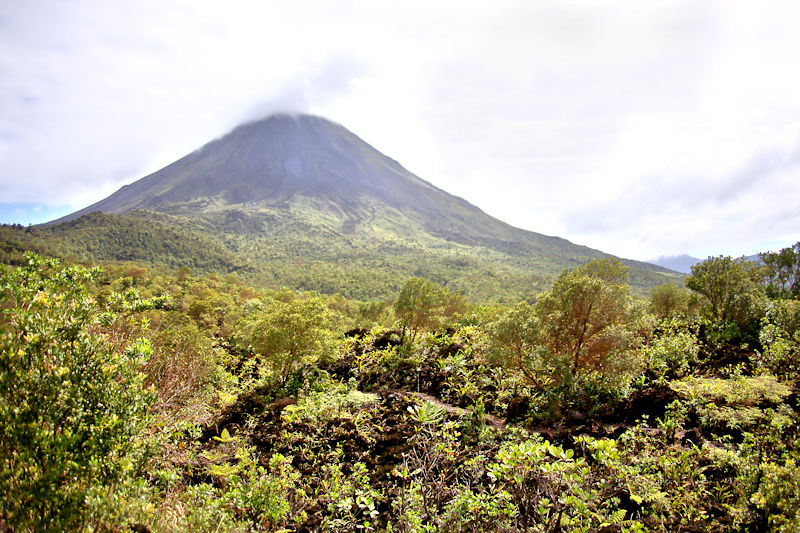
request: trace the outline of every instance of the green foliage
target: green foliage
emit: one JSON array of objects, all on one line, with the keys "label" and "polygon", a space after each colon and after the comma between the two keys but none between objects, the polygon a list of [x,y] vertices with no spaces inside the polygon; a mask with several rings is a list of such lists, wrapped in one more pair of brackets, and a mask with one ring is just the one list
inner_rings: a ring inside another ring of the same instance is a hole
[{"label": "green foliage", "polygon": [[677,389],[688,393],[689,398],[703,402],[714,402],[718,404],[747,406],[776,404],[782,402],[791,392],[791,387],[777,380],[774,376],[768,375],[750,377],[740,376],[729,379],[690,377],[673,384]]},{"label": "green foliage", "polygon": [[445,418],[445,410],[429,401],[427,401],[410,407],[409,405],[408,410],[418,430],[418,431],[425,430],[435,432],[436,428],[444,422]]},{"label": "green foliage", "polygon": [[21,262],[21,250],[34,249],[56,256],[87,261],[136,261],[176,268],[184,266],[205,270],[243,271],[250,269],[236,255],[214,240],[209,238],[196,224],[183,224],[168,215],[143,212],[133,212],[122,215],[106,214],[96,211],[80,218],[57,225],[35,226],[24,232],[0,226],[0,242],[19,241],[16,251],[9,246],[0,247],[0,262]]},{"label": "green foliage", "polygon": [[696,332],[691,324],[679,319],[672,318],[660,321],[658,325],[659,333],[640,348],[647,367],[657,375],[672,377],[682,377],[686,375],[690,366],[696,362],[700,349],[700,345],[698,341]]},{"label": "green foliage", "polygon": [[527,302],[522,302],[491,323],[489,331],[490,343],[489,355],[492,361],[519,370],[537,388],[542,389],[553,380],[553,365],[548,353],[541,345],[541,328],[540,323],[531,306]]},{"label": "green foliage", "polygon": [[[96,495],[104,495],[98,502],[108,501],[136,473],[143,449],[136,437],[147,423],[152,394],[144,385],[145,376],[139,370],[152,353],[148,340],[137,341],[124,350],[114,350],[102,333],[103,324],[113,317],[113,310],[99,306],[87,291],[87,285],[99,275],[99,270],[80,267],[61,268],[55,261],[28,254],[26,264],[15,270],[0,269],[0,292],[3,296],[3,320],[0,324],[0,427],[4,428],[0,442],[0,499],[7,524],[19,530],[63,530],[78,529],[114,510],[86,508]],[[125,307],[136,308],[136,302],[129,302]]]},{"label": "green foliage", "polygon": [[677,286],[673,283],[665,283],[652,288],[650,292],[650,310],[660,318],[666,318],[672,315],[687,312],[689,305],[689,294],[687,290]]},{"label": "green foliage", "polygon": [[674,435],[670,432],[656,434],[646,433],[641,426],[622,435],[616,442],[616,451],[607,456],[606,462],[612,475],[622,482],[631,501],[641,506],[643,514],[657,516],[668,523],[683,524],[707,518],[706,505],[710,495],[710,484],[702,466],[705,458],[702,450],[695,446],[688,447],[676,446],[673,441]]},{"label": "green foliage", "polygon": [[418,277],[410,279],[404,284],[394,305],[395,314],[404,325],[412,330],[412,343],[421,330],[433,330],[440,326],[444,319],[464,310],[465,304],[461,295],[449,292],[438,284]]},{"label": "green foliage", "polygon": [[235,465],[236,474],[227,477],[226,482],[230,488],[224,495],[224,499],[232,509],[236,510],[238,515],[247,519],[253,524],[274,526],[281,524],[286,516],[293,510],[289,498],[296,496],[302,498],[303,494],[290,494],[300,476],[291,466],[291,459],[277,453],[270,457],[267,469],[257,464],[247,449],[237,451],[236,457],[241,461]]},{"label": "green foliage", "polygon": [[751,515],[763,530],[784,531],[796,531],[800,523],[800,492],[798,482],[800,455],[800,442],[796,418],[778,417],[767,416],[760,426],[752,431],[745,433],[743,442],[739,445],[736,466],[737,476],[734,483],[741,488],[741,498],[747,506],[745,516]]},{"label": "green foliage", "polygon": [[[310,290],[368,301],[393,297],[409,277],[422,277],[461,293],[471,301],[488,301],[510,304],[545,288],[559,271],[597,257],[599,253],[564,241],[517,230],[458,204],[456,218],[442,228],[441,219],[424,224],[411,213],[386,208],[384,204],[358,201],[341,210],[328,203],[296,196],[282,206],[229,206],[221,209],[215,202],[176,203],[160,212],[143,210],[129,211],[121,215],[96,212],[59,224],[21,228],[0,225],[0,262],[20,261],[25,250],[36,250],[48,255],[83,261],[135,261],[155,267],[188,268],[197,275],[210,272],[238,272],[257,287],[288,287],[303,291]],[[636,293],[643,294],[653,286],[678,276],[632,263],[631,282]]]},{"label": "green foliage", "polygon": [[714,320],[735,325],[743,332],[760,318],[763,306],[764,288],[762,284],[763,272],[759,266],[744,259],[733,260],[729,255],[709,258],[691,267],[692,274],[686,278],[686,286],[704,297],[703,310]]},{"label": "green foliage", "polygon": [[767,293],[772,298],[790,298],[795,299],[800,298],[800,241],[792,246],[784,248],[777,252],[767,252],[759,254],[766,267]]},{"label": "green foliage", "polygon": [[206,336],[192,319],[184,314],[170,311],[158,310],[149,312],[143,322],[122,316],[110,326],[111,332],[124,339],[140,336],[148,336],[152,347],[152,353],[142,368],[147,377],[147,383],[156,384],[160,398],[159,408],[181,405],[206,384],[215,370],[215,359],[211,339]]},{"label": "green foliage", "polygon": [[797,531],[800,527],[800,517],[798,511],[798,505],[800,505],[800,485],[798,481],[800,477],[800,468],[796,458],[791,458],[781,465],[769,462],[763,463],[760,468],[761,478],[757,491],[752,495],[750,500],[761,512],[767,516],[767,521],[771,529],[775,531]]},{"label": "green foliage", "polygon": [[588,263],[570,271],[564,271],[555,281],[551,290],[540,295],[533,307],[523,301],[487,326],[489,344],[487,352],[489,361],[520,372],[540,393],[536,395],[541,413],[547,417],[559,414],[560,407],[570,404],[581,409],[592,410],[619,399],[621,390],[640,369],[640,356],[634,349],[635,314],[629,288],[625,283],[627,268],[616,260],[608,259]]},{"label": "green foliage", "polygon": [[518,510],[515,516],[515,530],[529,531],[532,526],[543,531],[559,531],[563,529],[580,531],[595,527],[621,523],[625,515],[624,510],[614,508],[615,501],[600,501],[598,488],[595,484],[591,469],[583,458],[575,456],[573,449],[565,449],[540,438],[535,437],[521,442],[508,441],[503,444],[496,457],[496,461],[489,466],[488,474],[494,485],[493,489],[508,493]]},{"label": "green foliage", "polygon": [[322,527],[323,531],[371,531],[375,529],[373,522],[379,514],[377,506],[383,494],[370,485],[368,469],[363,462],[356,462],[350,475],[344,476],[338,465],[326,465],[323,469],[322,483],[323,493],[323,499],[327,504],[327,508],[330,514],[323,522]]},{"label": "green foliage", "polygon": [[759,340],[763,348],[758,361],[763,368],[780,377],[797,380],[800,375],[800,302],[795,300],[773,302],[769,308],[763,320],[759,335]]},{"label": "green foliage", "polygon": [[361,303],[358,308],[358,320],[363,325],[367,325],[384,324],[388,315],[389,315],[387,302],[383,301],[372,301],[370,302]]},{"label": "green foliage", "polygon": [[347,384],[332,383],[329,379],[322,383],[317,385],[323,388],[319,391],[305,391],[298,400],[297,404],[287,406],[282,413],[282,419],[289,423],[303,422],[314,426],[318,426],[332,419],[352,419],[357,418],[360,411],[377,403],[377,395],[356,390]]},{"label": "green foliage", "polygon": [[605,380],[615,381],[617,377],[624,376],[630,359],[628,355],[632,340],[628,327],[632,319],[630,315],[630,288],[626,285],[627,269],[619,260],[605,259],[591,262],[561,274],[555,281],[551,290],[539,296],[533,309],[542,325],[541,342],[564,373],[556,379],[560,382],[593,373]]},{"label": "green foliage", "polygon": [[253,450],[247,446],[237,446],[226,462],[211,465],[208,472],[216,481],[215,485],[203,483],[188,487],[182,496],[187,507],[185,515],[174,518],[172,524],[165,524],[160,530],[213,531],[231,531],[278,530],[290,513],[302,518],[303,512],[298,508],[306,495],[296,487],[300,475],[291,465],[291,458],[278,453],[271,455],[262,466],[253,454]]},{"label": "green foliage", "polygon": [[[0,435],[0,530],[122,530],[139,521],[153,531],[393,531],[794,530],[798,523],[798,431],[794,397],[800,312],[792,299],[768,302],[766,316],[759,322],[761,349],[724,343],[737,323],[664,311],[660,319],[646,312],[646,301],[631,301],[621,264],[606,260],[566,271],[534,305],[464,307],[438,284],[431,291],[441,296],[411,344],[403,343],[387,301],[359,302],[284,289],[258,292],[232,276],[147,269],[131,264],[110,265],[102,272],[27,261],[20,269],[2,272],[0,416],[8,434]],[[13,443],[34,434],[53,444],[23,466],[32,449]],[[142,430],[147,422],[148,443],[158,441],[162,451],[143,468]],[[630,411],[659,412],[662,398],[670,402],[663,416],[631,426]],[[160,402],[151,410],[147,382],[159,385]],[[342,340],[340,333],[356,325],[373,328]],[[38,423],[28,424],[30,406],[37,408]],[[35,394],[50,398],[36,407]],[[107,439],[93,444],[93,434]]]},{"label": "green foliage", "polygon": [[765,419],[774,416],[785,418],[788,414],[783,408],[781,413],[776,413],[771,410],[768,414],[765,409],[779,407],[791,393],[791,387],[779,381],[772,374],[752,377],[737,376],[727,379],[691,377],[672,383],[672,387],[679,392],[694,405],[701,423],[715,431],[752,428]]},{"label": "green foliage", "polygon": [[250,316],[246,317],[242,327],[247,333],[247,339],[254,350],[265,357],[273,373],[284,378],[294,369],[304,362],[317,360],[329,353],[333,346],[333,337],[330,328],[333,316],[322,297],[312,294],[306,294],[287,302],[276,300],[268,301],[263,309]]}]

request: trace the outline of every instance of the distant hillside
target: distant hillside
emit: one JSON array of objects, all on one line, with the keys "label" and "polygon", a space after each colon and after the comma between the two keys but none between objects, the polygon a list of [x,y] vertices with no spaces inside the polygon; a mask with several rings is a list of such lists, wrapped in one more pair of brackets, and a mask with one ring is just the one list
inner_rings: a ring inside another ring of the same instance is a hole
[{"label": "distant hillside", "polygon": [[231,252],[212,240],[188,228],[185,224],[140,217],[141,213],[133,212],[126,215],[104,214],[98,211],[74,220],[54,225],[19,228],[0,226],[0,262],[15,263],[21,259],[25,250],[32,250],[48,255],[79,261],[130,261],[160,265],[171,268],[188,267],[206,271],[213,270],[228,272],[253,270]]},{"label": "distant hillside", "polygon": [[683,254],[682,255],[672,256],[660,256],[647,262],[675,271],[687,274],[691,272],[691,266],[692,266],[702,261],[702,259]]},{"label": "distant hillside", "polygon": [[[490,216],[468,202],[450,194],[417,177],[343,127],[322,118],[304,115],[275,115],[260,121],[246,124],[155,173],[123,188],[104,200],[52,223],[48,231],[64,231],[66,241],[77,243],[70,222],[95,211],[124,215],[125,224],[151,223],[176,232],[189,231],[206,239],[210,262],[221,266],[226,253],[252,268],[252,276],[261,282],[367,298],[390,296],[408,276],[424,276],[475,298],[509,301],[531,296],[546,287],[552,277],[563,270],[608,254],[561,239],[515,228]],[[632,285],[641,291],[679,275],[661,267],[628,260]],[[124,256],[124,249],[101,245],[84,251],[101,256]],[[105,229],[98,219],[84,222]]]}]

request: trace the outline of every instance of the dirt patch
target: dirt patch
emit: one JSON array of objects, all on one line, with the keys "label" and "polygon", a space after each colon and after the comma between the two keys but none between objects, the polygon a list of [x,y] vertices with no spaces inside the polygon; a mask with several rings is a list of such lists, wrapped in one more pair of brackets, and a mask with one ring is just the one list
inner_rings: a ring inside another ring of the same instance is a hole
[{"label": "dirt patch", "polygon": [[509,401],[506,413],[506,421],[510,423],[516,421],[523,419],[528,413],[530,409],[530,399],[527,397],[518,397],[513,398]]},{"label": "dirt patch", "polygon": [[399,346],[402,344],[403,334],[400,330],[387,330],[375,338],[372,343],[372,348],[378,350],[384,350],[393,347]]}]

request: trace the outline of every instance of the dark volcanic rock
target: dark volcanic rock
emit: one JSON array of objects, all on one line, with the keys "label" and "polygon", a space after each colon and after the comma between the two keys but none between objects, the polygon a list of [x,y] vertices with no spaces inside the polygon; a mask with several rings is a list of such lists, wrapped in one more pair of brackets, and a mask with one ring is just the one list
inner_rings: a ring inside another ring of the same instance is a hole
[{"label": "dark volcanic rock", "polygon": [[657,384],[649,388],[642,389],[633,394],[628,400],[617,406],[610,418],[620,420],[629,423],[634,423],[644,415],[649,416],[651,422],[663,417],[669,404],[679,399],[679,394],[666,384]]},{"label": "dark volcanic rock", "polygon": [[516,397],[511,399],[508,405],[506,416],[506,422],[512,422],[521,419],[528,413],[530,406],[529,398],[525,397]]}]

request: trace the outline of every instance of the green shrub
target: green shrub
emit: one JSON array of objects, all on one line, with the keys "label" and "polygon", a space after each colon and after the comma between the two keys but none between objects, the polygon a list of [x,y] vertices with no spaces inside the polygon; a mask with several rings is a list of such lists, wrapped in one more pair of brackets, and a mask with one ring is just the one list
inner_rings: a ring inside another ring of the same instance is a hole
[{"label": "green shrub", "polygon": [[89,501],[99,508],[113,497],[135,473],[143,449],[136,436],[147,422],[153,394],[143,386],[144,376],[138,370],[151,352],[149,342],[142,340],[123,350],[114,350],[101,333],[101,322],[114,316],[110,310],[99,307],[87,292],[86,286],[100,271],[78,267],[61,268],[56,261],[28,255],[26,264],[15,270],[0,269],[0,291],[5,309],[0,327],[0,427],[4,428],[0,442],[0,502],[7,521],[15,530],[74,530],[83,528],[108,509],[89,509]]},{"label": "green shrub", "polygon": [[253,349],[264,357],[273,373],[284,378],[304,363],[315,361],[334,352],[333,334],[331,330],[333,314],[327,307],[323,298],[313,294],[308,294],[287,302],[272,300],[261,310],[246,318],[240,325],[248,342]]},{"label": "green shrub", "polygon": [[702,424],[713,429],[740,429],[753,427],[763,420],[771,413],[780,418],[785,418],[790,415],[791,410],[782,404],[791,393],[791,387],[779,381],[772,374],[752,377],[739,376],[728,379],[693,377],[673,382],[671,387],[693,403]]},{"label": "green shrub", "polygon": [[677,320],[666,320],[661,322],[660,327],[662,333],[643,346],[641,350],[648,368],[658,374],[680,377],[686,375],[690,365],[696,361],[700,347],[696,335]]},{"label": "green shrub", "polygon": [[774,302],[762,322],[759,338],[763,348],[758,358],[759,364],[765,369],[781,377],[796,379],[800,371],[800,302],[792,300]]},{"label": "green shrub", "polygon": [[735,482],[741,493],[742,503],[747,505],[749,513],[744,513],[743,517],[758,524],[762,530],[779,531],[797,531],[800,526],[800,486],[797,481],[800,477],[800,443],[796,418],[792,419],[784,416],[774,416],[768,411],[762,423],[753,431],[745,433],[743,442],[739,446],[738,475]]},{"label": "green shrub", "polygon": [[650,292],[650,310],[660,318],[665,318],[680,313],[685,313],[689,307],[689,301],[690,295],[689,291],[672,283],[665,283],[652,288]]}]

